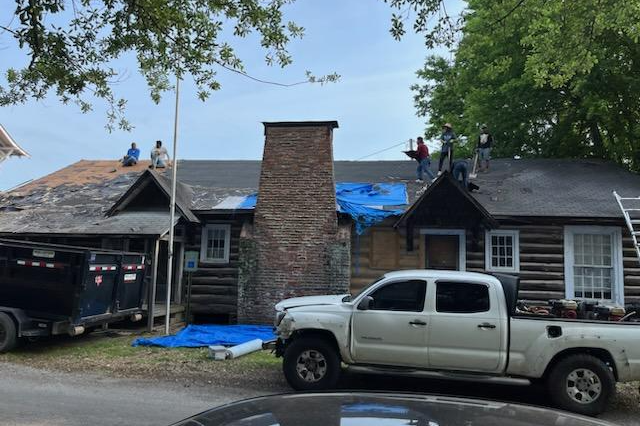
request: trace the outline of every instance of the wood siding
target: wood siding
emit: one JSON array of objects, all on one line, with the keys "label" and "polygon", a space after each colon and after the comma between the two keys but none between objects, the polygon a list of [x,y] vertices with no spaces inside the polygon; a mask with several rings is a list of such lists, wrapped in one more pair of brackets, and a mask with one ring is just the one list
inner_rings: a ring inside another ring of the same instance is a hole
[{"label": "wood siding", "polygon": [[[540,301],[565,297],[564,268],[564,224],[512,225],[504,223],[499,230],[519,230],[520,273],[521,283],[520,298]],[[352,245],[351,291],[356,292],[384,273],[390,270],[424,268],[425,251],[424,236],[419,234],[419,230],[414,230],[415,251],[406,252],[406,247],[404,229],[394,230],[390,221],[369,229],[362,235],[358,237],[353,232]],[[640,262],[637,258],[629,232],[625,227],[621,227],[623,239],[623,256],[625,295],[625,303],[640,302]],[[466,270],[472,272],[486,272],[485,264],[484,233],[479,234],[475,240],[471,232],[466,231]],[[615,223],[599,222],[591,225],[604,226],[621,226]]]},{"label": "wood siding", "polygon": [[[239,239],[242,223],[240,219],[203,221],[202,226],[209,224],[231,224],[229,263],[206,263],[199,261],[198,271],[193,273],[191,300],[191,312],[195,315],[229,315],[229,322],[234,322],[237,314],[238,292],[238,258]],[[191,250],[200,252],[202,229],[199,225],[193,229],[192,237],[186,245],[185,250]],[[186,289],[187,278],[185,273],[182,286]]]}]

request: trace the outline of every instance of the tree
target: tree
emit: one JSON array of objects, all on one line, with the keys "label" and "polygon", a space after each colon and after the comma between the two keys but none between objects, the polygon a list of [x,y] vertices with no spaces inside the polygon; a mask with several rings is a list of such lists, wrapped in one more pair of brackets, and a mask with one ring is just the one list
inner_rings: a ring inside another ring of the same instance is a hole
[{"label": "tree", "polygon": [[[640,9],[640,0],[623,2],[590,0],[570,2],[470,0],[466,11],[459,18],[463,22],[455,52],[455,59],[444,68],[443,63],[430,57],[418,75],[424,82],[414,87],[418,112],[429,117],[430,130],[440,125],[443,118],[455,116],[458,131],[475,134],[479,123],[488,123],[499,141],[496,155],[548,156],[555,157],[594,157],[611,159],[634,170],[640,170],[640,97],[636,95],[640,89],[640,46],[638,42],[638,27],[634,20]],[[436,4],[442,1],[397,0],[392,2],[395,7],[419,7],[422,3]],[[436,37],[419,26],[414,26],[418,32],[425,32],[428,43],[446,43],[453,38]],[[446,71],[447,78],[439,78],[438,67]],[[401,36],[393,24],[392,31]]]},{"label": "tree", "polygon": [[[0,85],[0,106],[22,103],[31,98],[40,99],[53,92],[63,102],[76,102],[84,112],[91,109],[90,97],[106,100],[109,105],[109,128],[116,124],[125,129],[130,127],[123,114],[126,100],[115,95],[112,84],[122,76],[116,67],[117,59],[130,52],[136,55],[139,70],[146,80],[153,100],[158,103],[163,92],[171,89],[170,76],[191,76],[198,89],[198,97],[203,100],[221,87],[215,73],[222,68],[248,76],[230,41],[258,33],[267,64],[285,67],[293,61],[287,49],[290,39],[302,37],[304,28],[284,20],[283,7],[294,0],[15,0],[16,9],[12,25],[0,27],[28,56],[28,62],[22,67],[10,67],[5,71],[6,82]],[[318,78],[308,73],[304,82],[321,82],[334,81],[339,77],[333,74]]]}]

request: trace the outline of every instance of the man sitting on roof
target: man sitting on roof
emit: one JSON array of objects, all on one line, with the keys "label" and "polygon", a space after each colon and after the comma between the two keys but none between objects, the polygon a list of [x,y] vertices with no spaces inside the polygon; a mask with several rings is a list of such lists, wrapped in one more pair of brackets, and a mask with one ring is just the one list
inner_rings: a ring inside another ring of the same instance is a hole
[{"label": "man sitting on roof", "polygon": [[162,141],[158,140],[157,139],[155,148],[151,152],[151,156],[152,164],[148,167],[153,168],[162,168],[166,167],[166,163],[170,159],[166,148],[162,146]]},{"label": "man sitting on roof", "polygon": [[137,143],[133,143],[132,142],[131,147],[121,161],[122,165],[126,167],[132,166],[136,164],[137,164],[139,158],[140,152],[139,148],[138,150],[136,144]]}]

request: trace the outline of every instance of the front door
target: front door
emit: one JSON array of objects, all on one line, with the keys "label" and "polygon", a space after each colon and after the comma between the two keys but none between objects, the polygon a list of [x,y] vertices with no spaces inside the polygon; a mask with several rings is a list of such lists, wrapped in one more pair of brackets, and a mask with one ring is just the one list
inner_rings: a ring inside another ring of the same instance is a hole
[{"label": "front door", "polygon": [[451,235],[429,234],[425,236],[425,253],[426,269],[447,270],[460,270],[459,260],[460,240],[459,235]]},{"label": "front door", "polygon": [[355,310],[352,319],[352,353],[356,363],[399,365],[418,367],[426,367],[428,362],[427,342],[428,316],[425,311],[426,281],[422,280],[405,279],[386,283],[367,294],[373,298],[373,302],[369,310]]}]

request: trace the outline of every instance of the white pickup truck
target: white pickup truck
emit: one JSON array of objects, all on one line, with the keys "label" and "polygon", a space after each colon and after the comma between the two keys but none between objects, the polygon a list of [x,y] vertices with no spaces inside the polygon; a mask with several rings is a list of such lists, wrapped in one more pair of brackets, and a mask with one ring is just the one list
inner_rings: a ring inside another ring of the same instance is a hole
[{"label": "white pickup truck", "polygon": [[336,385],[344,362],[352,371],[521,384],[543,379],[553,400],[561,408],[587,415],[601,414],[614,392],[616,382],[640,380],[640,328],[634,323],[559,319],[516,314],[518,279],[510,276],[448,271],[412,270],[387,273],[356,295],[309,296],[284,300],[276,305],[276,356],[283,356],[283,370],[289,385],[298,390],[330,389]]}]

